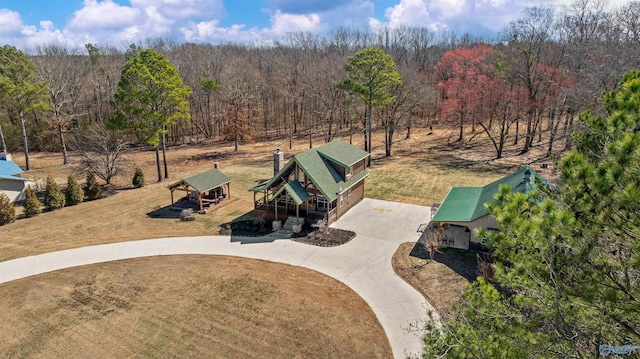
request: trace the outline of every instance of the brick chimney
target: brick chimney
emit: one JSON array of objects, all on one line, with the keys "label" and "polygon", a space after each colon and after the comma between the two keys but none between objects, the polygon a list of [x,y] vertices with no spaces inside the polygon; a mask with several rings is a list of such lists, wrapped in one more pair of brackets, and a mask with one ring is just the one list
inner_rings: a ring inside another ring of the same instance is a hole
[{"label": "brick chimney", "polygon": [[278,148],[277,148],[273,155],[274,163],[274,176],[281,170],[284,165],[284,152],[283,152]]}]

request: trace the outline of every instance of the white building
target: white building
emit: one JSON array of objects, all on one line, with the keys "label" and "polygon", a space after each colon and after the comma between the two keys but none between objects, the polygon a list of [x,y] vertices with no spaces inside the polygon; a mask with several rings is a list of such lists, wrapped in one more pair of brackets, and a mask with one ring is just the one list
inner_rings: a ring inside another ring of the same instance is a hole
[{"label": "white building", "polygon": [[6,194],[12,202],[22,201],[25,196],[25,189],[30,181],[28,179],[17,176],[24,172],[15,162],[13,162],[10,154],[0,153],[0,193]]}]

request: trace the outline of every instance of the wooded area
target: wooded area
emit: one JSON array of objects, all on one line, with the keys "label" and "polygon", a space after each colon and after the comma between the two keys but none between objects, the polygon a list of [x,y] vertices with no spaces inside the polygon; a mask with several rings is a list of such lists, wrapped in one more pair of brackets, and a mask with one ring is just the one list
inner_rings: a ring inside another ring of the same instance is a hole
[{"label": "wooded area", "polygon": [[[505,143],[512,140],[527,153],[536,139],[546,136],[550,154],[559,142],[570,149],[569,131],[576,126],[578,114],[586,110],[600,112],[599,94],[613,89],[624,73],[638,66],[640,43],[640,3],[634,2],[616,10],[605,11],[606,1],[579,0],[564,9],[529,8],[494,40],[452,33],[434,32],[425,28],[380,28],[374,31],[341,28],[325,34],[293,33],[280,42],[263,45],[177,43],[157,38],[125,50],[88,43],[84,49],[73,49],[58,45],[43,45],[25,52],[34,65],[35,77],[30,86],[37,88],[45,84],[49,105],[45,107],[33,96],[24,102],[18,97],[3,96],[0,123],[8,151],[29,148],[36,151],[60,151],[66,164],[67,137],[107,123],[117,113],[114,100],[123,68],[130,56],[144,49],[156,50],[175,66],[191,93],[188,98],[189,114],[166,124],[166,141],[170,144],[185,143],[190,140],[223,139],[239,142],[276,136],[308,136],[312,147],[313,135],[321,134],[326,142],[338,134],[359,134],[365,129],[366,105],[338,86],[349,77],[345,68],[349,57],[366,48],[379,48],[392,57],[403,81],[389,88],[393,101],[388,105],[373,109],[372,127],[386,132],[386,155],[392,154],[393,134],[405,130],[409,136],[412,126],[437,126],[457,129],[451,140],[463,141],[466,127],[485,134],[495,147],[495,157],[502,157]],[[4,77],[10,70],[3,63],[0,72]],[[25,136],[20,135],[23,123]]]}]

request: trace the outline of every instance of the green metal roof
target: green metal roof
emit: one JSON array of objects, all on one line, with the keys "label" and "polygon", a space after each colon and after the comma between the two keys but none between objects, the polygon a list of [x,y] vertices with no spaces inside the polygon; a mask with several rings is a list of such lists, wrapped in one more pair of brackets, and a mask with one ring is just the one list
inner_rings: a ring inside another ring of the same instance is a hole
[{"label": "green metal roof", "polygon": [[318,147],[317,150],[322,156],[344,167],[348,167],[367,157],[369,153],[360,149],[341,140],[337,139]]},{"label": "green metal roof", "polygon": [[[258,185],[249,191],[261,191],[274,185],[296,163],[309,179],[329,202],[333,201],[342,193],[357,183],[369,174],[366,170],[353,176],[347,181],[343,181],[339,173],[331,166],[330,161],[336,162],[340,165],[344,163],[350,163],[349,165],[342,166],[347,167],[360,160],[365,159],[368,153],[340,140],[335,140],[318,147],[293,156],[289,161],[268,183]],[[325,153],[329,153],[333,156],[337,156],[340,162],[331,158]],[[355,154],[348,154],[350,149]],[[363,153],[365,157],[361,157]]]},{"label": "green metal roof", "polygon": [[[527,165],[515,172],[483,187],[456,187],[452,188],[431,221],[438,222],[448,221],[465,222],[472,221],[489,213],[484,204],[493,201],[495,193],[498,193],[500,185],[509,185],[513,192],[527,192],[536,188],[536,179],[540,180],[544,185],[548,183]],[[530,177],[528,181],[523,180],[527,170]]]},{"label": "green metal roof", "polygon": [[294,180],[286,184],[279,189],[273,197],[277,197],[282,191],[286,190],[289,195],[294,201],[298,205],[300,205],[306,201],[311,197],[308,192],[299,182]]},{"label": "green metal roof", "polygon": [[171,188],[184,183],[193,188],[200,193],[202,193],[230,182],[232,180],[223,173],[217,169],[213,169],[208,171],[194,175],[195,176],[188,177],[169,186]]}]

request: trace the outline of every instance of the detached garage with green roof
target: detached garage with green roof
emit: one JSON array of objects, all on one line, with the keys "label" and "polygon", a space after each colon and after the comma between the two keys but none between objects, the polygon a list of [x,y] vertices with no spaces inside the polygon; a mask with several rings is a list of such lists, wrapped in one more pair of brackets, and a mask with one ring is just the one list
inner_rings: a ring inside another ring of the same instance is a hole
[{"label": "detached garage with green roof", "polygon": [[493,230],[497,230],[498,225],[496,220],[488,211],[485,205],[493,200],[501,185],[509,185],[514,192],[527,192],[537,188],[536,179],[546,184],[546,181],[528,166],[524,166],[515,172],[483,187],[454,187],[450,191],[431,220],[431,228],[437,227],[442,245],[463,249],[477,249],[481,247],[482,239],[474,237],[474,230],[482,228]]}]

